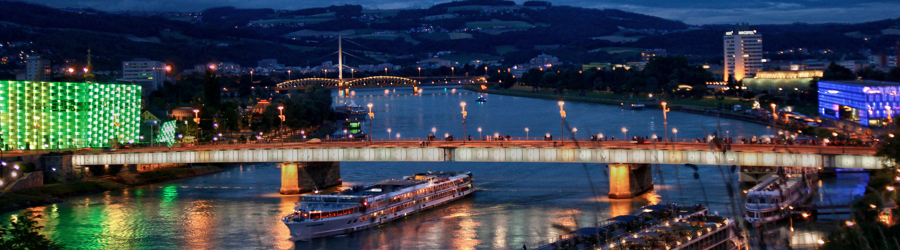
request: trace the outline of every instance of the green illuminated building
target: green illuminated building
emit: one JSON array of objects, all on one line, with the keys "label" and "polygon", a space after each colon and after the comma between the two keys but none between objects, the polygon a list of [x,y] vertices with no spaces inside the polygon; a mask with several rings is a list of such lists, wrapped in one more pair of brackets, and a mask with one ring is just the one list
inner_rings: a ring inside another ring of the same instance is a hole
[{"label": "green illuminated building", "polygon": [[139,134],[141,86],[128,84],[107,84],[56,82],[0,81],[0,129],[2,133],[3,145],[17,149],[45,149],[87,147],[102,147],[137,141]]}]

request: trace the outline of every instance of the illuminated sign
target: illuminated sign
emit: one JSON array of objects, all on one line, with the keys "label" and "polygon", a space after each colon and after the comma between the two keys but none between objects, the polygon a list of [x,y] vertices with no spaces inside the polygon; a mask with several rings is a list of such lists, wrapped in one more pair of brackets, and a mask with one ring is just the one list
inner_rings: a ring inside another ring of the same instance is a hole
[{"label": "illuminated sign", "polygon": [[[755,30],[751,31],[738,31],[738,35],[753,35],[757,33],[757,31]],[[734,33],[733,31],[730,31],[726,32],[726,35],[734,35]]]},{"label": "illuminated sign", "polygon": [[806,70],[804,71],[763,71],[757,72],[754,78],[761,79],[787,79],[804,78],[808,78],[823,77],[823,70]]}]

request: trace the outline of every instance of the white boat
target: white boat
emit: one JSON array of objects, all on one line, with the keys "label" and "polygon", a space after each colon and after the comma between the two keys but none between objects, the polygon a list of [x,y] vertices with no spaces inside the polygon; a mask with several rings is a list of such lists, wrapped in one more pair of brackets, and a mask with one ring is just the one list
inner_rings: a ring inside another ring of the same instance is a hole
[{"label": "white boat", "polygon": [[759,184],[747,191],[747,197],[746,202],[747,214],[745,214],[744,219],[755,227],[768,223],[791,217],[794,208],[802,205],[812,197],[813,193],[813,189],[809,179],[801,174],[784,174],[784,176],[771,176]]},{"label": "white boat", "polygon": [[344,234],[373,227],[414,213],[432,208],[466,196],[474,191],[471,172],[429,172],[399,179],[385,180],[372,185],[355,187],[338,194],[323,194],[301,195],[301,200],[294,209],[292,213],[284,216],[282,220],[289,229],[292,240],[300,240]]}]

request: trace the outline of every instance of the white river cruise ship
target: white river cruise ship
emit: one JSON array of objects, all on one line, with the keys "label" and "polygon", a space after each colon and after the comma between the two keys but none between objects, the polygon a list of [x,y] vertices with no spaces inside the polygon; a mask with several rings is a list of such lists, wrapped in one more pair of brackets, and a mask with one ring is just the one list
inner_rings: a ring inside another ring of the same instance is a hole
[{"label": "white river cruise ship", "polygon": [[386,180],[367,186],[357,186],[339,193],[331,194],[313,194],[303,195],[292,213],[285,216],[281,219],[289,229],[292,240],[302,240],[348,233],[376,226],[407,215],[432,208],[466,196],[474,191],[471,172],[429,172],[399,179]]},{"label": "white river cruise ship", "polygon": [[746,221],[756,227],[790,217],[794,208],[802,205],[813,196],[813,186],[810,182],[810,179],[802,175],[796,175],[786,174],[786,178],[777,175],[771,176],[759,184],[748,190],[746,204],[747,213],[744,217]]}]

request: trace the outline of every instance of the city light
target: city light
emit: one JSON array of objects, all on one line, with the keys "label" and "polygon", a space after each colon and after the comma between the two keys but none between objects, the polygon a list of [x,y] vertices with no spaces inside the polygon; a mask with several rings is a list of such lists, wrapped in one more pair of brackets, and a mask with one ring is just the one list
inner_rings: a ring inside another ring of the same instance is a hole
[{"label": "city light", "polygon": [[[60,82],[10,81],[0,81],[0,99],[4,100],[0,106],[9,111],[4,117],[0,128],[5,134],[3,144],[14,149],[26,149],[26,145],[31,145],[31,149],[71,148],[91,145],[101,147],[111,145],[110,140],[124,142],[130,139],[136,139],[139,135],[141,86],[129,84],[107,84]],[[42,103],[43,105],[25,105],[27,95],[27,103]]]}]

